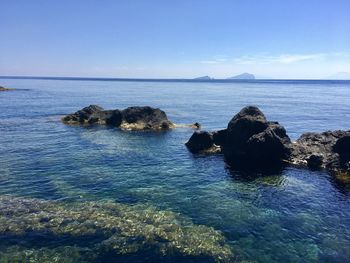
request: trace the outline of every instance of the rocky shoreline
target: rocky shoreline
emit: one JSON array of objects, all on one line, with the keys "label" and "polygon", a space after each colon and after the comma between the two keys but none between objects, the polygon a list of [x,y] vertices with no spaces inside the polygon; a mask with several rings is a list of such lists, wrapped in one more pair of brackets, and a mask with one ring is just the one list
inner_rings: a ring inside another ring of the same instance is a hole
[{"label": "rocky shoreline", "polygon": [[294,142],[292,142],[286,132],[285,128],[277,122],[268,121],[263,113],[256,106],[247,106],[234,116],[228,124],[227,129],[213,132],[201,131],[197,131],[193,133],[186,145],[190,152],[195,153],[223,153],[226,163],[231,167],[237,169],[249,169],[259,170],[261,169],[292,165],[314,169],[325,169],[333,172],[350,173],[350,131],[328,131],[320,133],[306,133],[302,135]]},{"label": "rocky shoreline", "polygon": [[[350,174],[350,131],[328,131],[320,133],[309,132],[301,135],[295,142],[291,141],[284,127],[275,121],[268,121],[260,109],[254,106],[246,106],[232,118],[225,129],[212,132],[204,131],[195,131],[185,145],[191,153],[195,154],[199,153],[214,154],[222,153],[227,164],[234,169],[262,171],[290,165],[309,168],[315,170],[325,169],[332,172]],[[116,109],[112,110],[106,110],[96,105],[91,105],[76,112],[63,117],[61,122],[71,125],[107,125],[125,130],[135,130],[164,131],[179,127],[189,127],[200,130],[200,124],[184,125],[177,126],[168,119],[166,113],[160,109],[147,106],[136,106],[127,108],[123,110]]]}]

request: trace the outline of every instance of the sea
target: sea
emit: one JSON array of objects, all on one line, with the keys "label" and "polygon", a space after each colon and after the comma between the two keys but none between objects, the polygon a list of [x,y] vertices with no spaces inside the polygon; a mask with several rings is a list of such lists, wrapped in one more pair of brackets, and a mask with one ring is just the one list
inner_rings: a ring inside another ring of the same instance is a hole
[{"label": "sea", "polygon": [[218,81],[104,79],[44,78],[0,78],[0,86],[16,89],[0,93],[0,262],[350,262],[350,183],[324,171],[314,171],[293,167],[269,174],[248,174],[230,169],[225,163],[222,155],[191,154],[184,145],[195,130],[184,126],[165,132],[148,132],[124,131],[117,128],[104,126],[69,126],[62,123],[60,117],[90,105],[98,105],[106,109],[123,109],[130,106],[151,106],[164,110],[171,121],[177,124],[201,123],[202,130],[212,131],[226,128],[229,121],[240,109],[248,105],[258,106],[270,121],[277,121],[285,127],[291,139],[295,140],[304,132],[320,132],[328,130],[350,130],[350,81],[288,80]]}]

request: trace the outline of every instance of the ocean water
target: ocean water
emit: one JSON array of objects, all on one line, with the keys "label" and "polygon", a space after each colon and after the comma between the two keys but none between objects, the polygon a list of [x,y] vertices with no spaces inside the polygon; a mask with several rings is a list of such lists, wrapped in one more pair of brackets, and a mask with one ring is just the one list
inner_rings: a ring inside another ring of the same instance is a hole
[{"label": "ocean water", "polygon": [[298,262],[350,262],[350,185],[322,171],[312,171],[290,167],[276,173],[262,176],[245,175],[227,168],[221,155],[203,156],[189,153],[184,144],[194,131],[188,128],[180,128],[167,132],[128,132],[109,127],[93,126],[67,126],[60,122],[60,117],[91,104],[96,104],[108,109],[147,105],[160,108],[166,112],[170,120],[178,124],[200,123],[205,131],[225,128],[233,115],[246,105],[257,105],[269,119],[280,122],[294,141],[304,132],[343,129],[350,130],[350,81],[290,81],[220,82],[114,81],[0,79],[0,85],[18,89],[0,93],[0,262],[33,260],[32,262]]}]

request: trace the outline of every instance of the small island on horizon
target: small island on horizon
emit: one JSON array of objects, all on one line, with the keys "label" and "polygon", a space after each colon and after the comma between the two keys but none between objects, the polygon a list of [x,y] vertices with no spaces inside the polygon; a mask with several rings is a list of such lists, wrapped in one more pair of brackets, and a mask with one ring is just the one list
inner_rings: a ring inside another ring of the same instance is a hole
[{"label": "small island on horizon", "polygon": [[[255,75],[250,73],[245,73],[247,72],[230,77],[226,78],[228,80],[252,80],[256,79]],[[203,76],[194,78],[194,80],[207,81],[211,80],[215,80],[215,78],[213,78],[207,75]]]}]

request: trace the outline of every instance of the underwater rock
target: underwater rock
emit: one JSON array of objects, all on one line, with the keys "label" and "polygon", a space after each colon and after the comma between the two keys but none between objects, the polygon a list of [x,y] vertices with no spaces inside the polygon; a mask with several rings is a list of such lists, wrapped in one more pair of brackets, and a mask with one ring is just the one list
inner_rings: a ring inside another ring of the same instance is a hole
[{"label": "underwater rock", "polygon": [[316,167],[327,169],[331,171],[350,171],[350,131],[343,131],[340,130],[336,131],[328,131],[320,133],[315,133],[311,132],[302,134],[296,142],[292,144],[291,151],[292,149],[291,159],[290,157],[291,163],[302,166],[308,166],[312,168]]},{"label": "underwater rock", "polygon": [[117,109],[115,110],[104,110],[103,108],[96,105],[91,105],[73,113],[68,115],[62,118],[62,121],[67,124],[95,124],[110,125],[115,127],[119,127],[123,129],[130,130],[166,130],[174,128],[174,124],[169,121],[164,111],[157,108],[152,108],[147,106],[143,107],[130,107],[121,111]]},{"label": "underwater rock", "polygon": [[[233,262],[237,255],[233,254],[231,247],[226,244],[223,234],[210,227],[193,224],[189,219],[175,212],[158,210],[151,206],[141,205],[135,205],[131,206],[110,201],[88,202],[74,202],[66,203],[55,201],[46,201],[35,199],[6,196],[0,196],[0,236],[4,242],[0,245],[2,253],[6,252],[6,256],[11,255],[11,249],[14,245],[23,247],[24,252],[13,249],[29,259],[33,259],[26,252],[29,248],[44,249],[49,241],[62,245],[68,244],[74,248],[73,252],[80,258],[79,262],[84,262],[84,259],[90,262],[95,258],[101,260],[97,262],[110,262],[105,260],[107,256],[114,259],[127,255],[143,255],[143,252],[151,250],[152,257],[171,256],[175,254],[184,257],[204,257],[204,262]],[[42,253],[52,255],[58,253],[59,256],[69,255],[69,252],[48,250]],[[34,251],[34,257],[44,256]],[[33,247],[33,239],[37,243]]]},{"label": "underwater rock", "polygon": [[[80,251],[77,247],[69,246],[60,246],[56,248],[49,248],[45,247],[41,248],[31,248],[20,246],[15,245],[4,248],[0,248],[0,263],[25,263],[29,262],[38,263],[51,263],[55,262],[60,263],[87,263],[88,261],[83,259],[81,255],[82,251]],[[91,260],[94,258],[92,254],[89,259]],[[85,256],[86,260],[89,257]],[[87,251],[83,251],[86,253]]]}]

